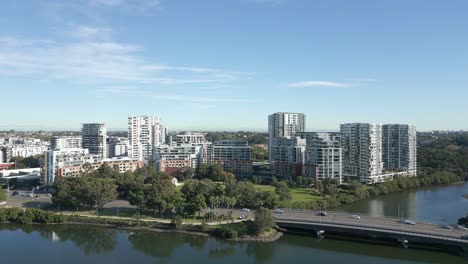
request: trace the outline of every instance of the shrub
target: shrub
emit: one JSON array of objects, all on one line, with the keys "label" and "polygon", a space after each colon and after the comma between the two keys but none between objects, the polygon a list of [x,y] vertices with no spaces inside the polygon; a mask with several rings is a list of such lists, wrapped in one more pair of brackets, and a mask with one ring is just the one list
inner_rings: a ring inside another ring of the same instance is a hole
[{"label": "shrub", "polygon": [[175,227],[175,229],[179,230],[183,228],[183,220],[184,220],[182,216],[178,215],[174,216],[171,222],[171,225]]},{"label": "shrub", "polygon": [[216,233],[219,237],[227,239],[231,239],[239,237],[238,236],[238,232],[234,229],[230,227],[226,226],[223,226],[216,229]]}]

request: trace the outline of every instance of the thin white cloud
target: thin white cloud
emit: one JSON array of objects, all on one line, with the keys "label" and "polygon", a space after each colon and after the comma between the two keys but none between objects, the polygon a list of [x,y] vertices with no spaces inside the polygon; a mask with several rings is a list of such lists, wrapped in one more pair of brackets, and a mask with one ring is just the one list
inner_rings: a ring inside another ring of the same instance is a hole
[{"label": "thin white cloud", "polygon": [[312,87],[335,88],[345,88],[353,86],[351,85],[353,84],[336,82],[326,81],[304,81],[302,82],[289,83],[287,86],[293,88]]},{"label": "thin white cloud", "polygon": [[79,25],[71,31],[71,35],[79,39],[83,39],[87,40],[92,39],[109,39],[111,35],[111,29],[103,27],[93,27],[89,26]]},{"label": "thin white cloud", "polygon": [[95,5],[112,6],[110,7],[117,6],[118,6],[124,3],[126,1],[122,0],[90,0],[90,4]]},{"label": "thin white cloud", "polygon": [[157,7],[161,4],[159,0],[90,0],[89,3],[93,6],[117,7],[121,7],[140,8],[150,8]]},{"label": "thin white cloud", "polygon": [[236,80],[248,74],[204,67],[176,66],[155,63],[143,58],[140,54],[144,49],[138,46],[120,43],[110,40],[103,40],[97,39],[96,35],[102,33],[102,28],[79,26],[72,31],[81,37],[70,43],[60,43],[50,40],[27,40],[10,37],[0,37],[0,75],[19,75],[35,77],[40,76],[40,79],[61,79],[71,82],[94,84],[104,84],[119,85],[129,83],[157,84],[168,85],[183,85],[207,83],[224,83]]},{"label": "thin white cloud", "polygon": [[247,99],[226,97],[211,97],[197,96],[177,94],[173,94],[164,92],[156,91],[150,91],[135,87],[119,86],[114,87],[105,87],[97,89],[97,93],[103,93],[107,94],[111,93],[115,94],[119,94],[123,96],[136,96],[158,100],[165,101],[190,102],[194,105],[200,105],[208,103],[211,103],[210,107],[214,107],[213,103],[247,103],[252,101]]}]

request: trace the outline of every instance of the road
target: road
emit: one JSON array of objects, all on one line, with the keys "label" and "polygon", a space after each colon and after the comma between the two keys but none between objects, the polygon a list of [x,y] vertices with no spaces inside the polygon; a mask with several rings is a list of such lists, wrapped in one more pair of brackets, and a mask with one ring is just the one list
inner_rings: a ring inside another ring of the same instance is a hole
[{"label": "road", "polygon": [[457,238],[459,238],[463,235],[468,235],[468,231],[460,230],[455,228],[453,229],[446,229],[442,227],[442,225],[427,223],[416,222],[416,225],[401,224],[399,219],[391,218],[379,218],[368,216],[360,215],[360,219],[353,219],[352,214],[339,212],[328,212],[328,216],[320,216],[318,211],[300,212],[302,211],[285,211],[281,214],[275,214],[276,220],[313,222],[320,223],[361,227],[366,227],[412,233],[419,233],[438,236]]},{"label": "road", "polygon": [[[459,230],[455,228],[451,229],[446,229],[441,226],[443,225],[418,222],[414,225],[401,224],[399,219],[391,218],[380,218],[363,215],[360,215],[360,219],[353,219],[352,214],[340,212],[328,212],[328,216],[320,216],[318,211],[303,211],[285,210],[282,214],[274,213],[276,220],[313,222],[360,227],[366,227],[397,231],[402,232],[421,233],[431,235],[442,236],[446,237],[459,238],[464,235],[468,235],[468,231]],[[6,204],[1,206],[8,207],[31,208],[48,208],[52,207],[51,198],[45,194],[34,195],[34,197],[25,197],[21,195],[28,192],[20,192],[20,195],[12,196],[12,192],[9,192],[9,198]],[[244,216],[247,219],[254,219],[253,211],[245,211],[238,209],[226,209],[220,208],[218,209],[203,209],[202,215],[209,212],[214,212],[218,215],[223,214],[227,215],[231,211],[234,218],[239,219],[240,216]],[[110,203],[106,204],[105,208],[112,209],[133,209],[134,207],[124,200],[115,200]]]}]

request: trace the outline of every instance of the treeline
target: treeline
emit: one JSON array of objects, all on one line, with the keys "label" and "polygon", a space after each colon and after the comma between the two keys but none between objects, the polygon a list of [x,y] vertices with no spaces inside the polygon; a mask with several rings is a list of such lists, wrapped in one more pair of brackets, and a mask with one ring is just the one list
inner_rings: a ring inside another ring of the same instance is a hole
[{"label": "treeline", "polygon": [[26,224],[39,223],[43,224],[56,223],[62,223],[67,220],[65,216],[42,210],[29,208],[24,210],[19,208],[0,208],[0,222],[6,222],[22,224]]},{"label": "treeline", "polygon": [[16,169],[33,168],[37,168],[42,166],[44,155],[36,155],[34,156],[30,156],[25,158],[23,157],[18,157],[20,156],[10,158],[10,161],[8,162],[13,162],[15,163],[15,167]]},{"label": "treeline", "polygon": [[445,171],[454,173],[465,178],[468,176],[468,133],[455,133],[422,135],[418,150],[418,165],[419,169],[432,169],[438,171]]},{"label": "treeline", "polygon": [[220,140],[230,140],[241,139],[246,140],[251,144],[268,144],[268,135],[267,133],[263,133],[239,131],[240,132],[210,132],[206,133],[205,137],[206,139],[207,140],[212,142]]},{"label": "treeline", "polygon": [[213,208],[224,207],[228,208],[237,207],[257,208],[263,206],[269,208],[275,208],[281,200],[291,199],[291,192],[285,182],[278,182],[275,191],[259,192],[251,181],[238,181],[229,173],[225,172],[218,166],[201,167],[196,177],[185,181],[184,185],[179,190],[172,182],[172,177],[164,173],[157,172],[154,167],[148,166],[137,170],[133,173],[129,172],[122,174],[104,163],[97,171],[85,172],[83,176],[76,178],[59,178],[54,186],[55,190],[51,201],[58,207],[72,209],[83,209],[100,208],[117,197],[128,200],[131,204],[136,206],[138,213],[153,215],[190,215],[195,216],[201,209],[209,207]]},{"label": "treeline", "polygon": [[384,182],[373,185],[364,185],[358,181],[353,181],[346,184],[338,185],[336,181],[332,180],[324,181],[317,184],[317,189],[324,197],[322,200],[301,202],[293,202],[288,205],[292,208],[311,210],[322,209],[326,207],[334,207],[343,204],[347,204],[370,197],[396,192],[416,187],[440,184],[447,184],[461,181],[461,177],[453,173],[447,172],[433,172],[415,177],[395,176],[393,180],[389,180]]}]

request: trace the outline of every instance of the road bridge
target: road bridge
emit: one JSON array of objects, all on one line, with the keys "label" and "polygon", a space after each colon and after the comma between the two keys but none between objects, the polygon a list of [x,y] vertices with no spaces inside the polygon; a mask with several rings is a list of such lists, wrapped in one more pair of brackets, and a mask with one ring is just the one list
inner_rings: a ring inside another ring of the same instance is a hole
[{"label": "road bridge", "polygon": [[352,214],[340,212],[327,212],[327,216],[321,216],[319,211],[285,211],[282,213],[275,213],[275,219],[278,226],[287,229],[296,229],[313,231],[320,235],[328,232],[345,236],[358,237],[366,237],[376,239],[396,240],[406,246],[409,244],[418,244],[448,246],[455,246],[467,251],[468,247],[468,239],[463,239],[462,236],[468,236],[468,231],[460,230],[455,227],[451,229],[447,229],[444,225],[434,223],[418,222],[414,225],[403,224],[401,219],[380,217],[376,217],[365,215],[359,215],[359,219]]}]

